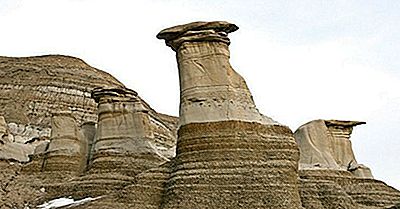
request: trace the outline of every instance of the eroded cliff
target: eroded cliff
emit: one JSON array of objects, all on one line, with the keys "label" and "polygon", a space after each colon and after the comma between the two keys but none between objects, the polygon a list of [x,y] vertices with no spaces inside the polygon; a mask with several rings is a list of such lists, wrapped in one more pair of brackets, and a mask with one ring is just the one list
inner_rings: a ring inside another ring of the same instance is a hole
[{"label": "eroded cliff", "polygon": [[31,208],[55,198],[68,197],[85,200],[68,208],[152,208],[156,209],[189,208],[217,208],[358,209],[397,208],[400,201],[400,192],[373,177],[369,168],[357,162],[351,146],[350,136],[354,127],[364,122],[329,120],[316,120],[303,125],[293,134],[289,128],[260,113],[257,109],[245,80],[230,65],[229,39],[227,34],[238,30],[237,26],[227,22],[218,21],[214,22],[196,22],[164,29],[157,36],[176,52],[180,82],[180,110],[178,118],[157,113],[132,90],[128,89],[109,74],[91,67],[79,59],[63,56],[48,56],[25,58],[0,57],[0,154],[0,208]]}]

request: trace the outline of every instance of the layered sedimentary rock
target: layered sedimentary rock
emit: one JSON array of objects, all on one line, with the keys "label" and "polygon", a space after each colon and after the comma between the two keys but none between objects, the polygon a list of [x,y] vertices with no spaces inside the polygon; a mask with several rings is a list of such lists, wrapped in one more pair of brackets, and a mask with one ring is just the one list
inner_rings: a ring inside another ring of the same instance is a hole
[{"label": "layered sedimentary rock", "polygon": [[[123,84],[107,73],[94,68],[77,58],[58,55],[16,58],[12,57],[0,57],[0,115],[4,116],[8,130],[8,135],[13,143],[7,145],[8,155],[17,150],[24,150],[24,154],[13,155],[15,159],[21,162],[26,162],[30,160],[28,156],[34,154],[35,146],[41,144],[37,141],[49,141],[51,130],[51,117],[60,112],[66,112],[71,114],[79,126],[88,128],[91,123],[93,128],[97,122],[97,104],[91,96],[92,90],[97,87],[112,88],[124,88]],[[173,157],[176,141],[177,118],[155,112],[146,102],[139,98],[143,106],[147,109],[150,116],[150,126],[154,131],[154,137],[152,143],[165,156],[169,158]]]},{"label": "layered sedimentary rock", "polygon": [[[82,136],[86,139],[88,152],[87,159],[86,171],[83,176],[71,179],[70,181],[47,185],[51,196],[61,196],[64,192],[75,198],[83,198],[89,196],[100,196],[109,194],[111,192],[115,193],[134,182],[134,176],[149,169],[156,167],[168,161],[153,144],[155,132],[150,124],[150,116],[147,109],[134,91],[123,88],[98,88],[93,91],[92,96],[98,104],[98,121],[94,137],[92,131],[93,128],[89,123],[81,130]],[[102,205],[109,203],[115,204],[115,202],[103,198],[99,200]]]},{"label": "layered sedimentary rock", "polygon": [[97,70],[74,58],[62,56],[48,56],[29,58],[10,58],[0,57],[0,111],[5,117],[0,117],[0,208],[31,208],[55,198],[68,197],[79,199],[90,197],[90,201],[69,208],[83,209],[114,208],[158,209],[181,208],[229,208],[368,209],[399,208],[400,192],[373,177],[369,168],[357,162],[351,147],[350,137],[353,127],[364,122],[328,120],[316,120],[301,126],[294,135],[289,128],[259,113],[244,79],[229,64],[229,39],[227,34],[238,29],[236,25],[225,22],[197,22],[165,29],[156,35],[176,52],[180,79],[180,100],[179,130],[177,135],[178,118],[157,113],[132,90],[126,88],[108,74]]},{"label": "layered sedimentary rock", "polygon": [[[91,67],[79,59],[67,56],[51,55],[46,56],[21,58],[0,57],[0,113],[5,116],[0,118],[0,167],[3,172],[8,172],[9,163],[15,164],[17,171],[12,177],[11,183],[6,177],[3,185],[8,185],[3,196],[7,198],[0,204],[9,204],[19,208],[50,198],[68,195],[93,195],[97,190],[101,194],[110,189],[118,190],[122,186],[132,184],[133,178],[117,172],[102,175],[98,174],[86,175],[87,164],[94,146],[94,136],[97,131],[97,104],[91,94],[96,87],[124,89],[124,86],[109,74]],[[151,108],[147,103],[137,96],[137,102],[142,108],[148,122],[142,126],[151,131],[152,137],[148,138],[149,146],[153,147],[163,160],[173,157],[175,152],[177,122],[178,118],[158,113]],[[139,167],[145,169],[154,165],[143,161]],[[118,183],[105,186],[105,182],[114,182],[118,178]],[[24,197],[22,192],[33,195]],[[80,177],[71,178],[78,175],[84,175]],[[129,154],[121,152],[120,155]]]},{"label": "layered sedimentary rock", "polygon": [[90,159],[89,172],[94,173],[104,173],[117,172],[125,175],[132,176],[138,173],[161,164],[167,161],[150,142],[154,135],[150,125],[150,117],[137,96],[136,92],[126,89],[97,89],[93,92],[93,96],[98,103],[98,114],[99,118],[95,141]]},{"label": "layered sedimentary rock", "polygon": [[32,140],[24,142],[25,141],[19,141],[18,137],[13,134],[12,126],[8,126],[6,121],[4,117],[0,116],[0,160],[7,160],[21,162],[27,162],[30,160],[29,155],[33,153],[36,147],[37,146],[42,144],[46,141],[47,137],[43,137],[33,138]]},{"label": "layered sedimentary rock", "polygon": [[[164,184],[164,192],[159,198],[161,203],[158,208],[258,208],[262,207],[273,208],[301,208],[300,199],[297,186],[297,163],[299,155],[292,133],[289,129],[260,114],[256,108],[246,84],[243,78],[233,70],[229,63],[229,54],[227,33],[237,30],[237,26],[226,22],[197,22],[165,29],[156,36],[166,40],[167,45],[171,46],[176,52],[179,71],[181,92],[178,139],[176,156],[173,160],[168,180]],[[154,198],[150,198],[134,208],[158,207],[153,204]]]},{"label": "layered sedimentary rock", "polygon": [[315,120],[303,125],[295,132],[295,136],[300,148],[300,192],[302,200],[302,204],[307,208],[330,208],[334,209],[339,208],[382,208],[400,202],[400,192],[380,181],[374,179],[369,168],[364,165],[357,163],[351,144],[350,137],[353,127],[365,123],[356,121],[320,120]]},{"label": "layered sedimentary rock", "polygon": [[88,152],[87,147],[87,143],[84,138],[80,131],[74,118],[70,113],[58,113],[52,117],[52,126],[51,124],[52,131],[51,135],[50,142],[45,152],[45,159],[43,163],[42,171],[50,173],[55,176],[56,172],[58,176],[74,175],[78,175],[82,174],[86,167],[86,161]]},{"label": "layered sedimentary rock", "polygon": [[19,124],[28,124],[37,125],[43,127],[50,127],[52,114],[57,110],[70,112],[79,124],[84,121],[96,121],[96,106],[90,95],[92,89],[101,86],[120,87],[124,86],[113,77],[107,73],[91,67],[81,60],[76,58],[65,56],[55,55],[45,56],[20,58],[6,57],[0,57],[0,88],[2,93],[0,100],[1,107],[0,112],[9,122],[13,122]]},{"label": "layered sedimentary rock", "polygon": [[325,120],[315,120],[303,125],[295,131],[295,136],[296,140],[301,150],[300,159],[300,168],[304,169],[311,168],[325,168],[329,169],[351,171],[355,175],[359,177],[369,178],[373,178],[373,177],[369,169],[365,166],[357,163],[351,144],[350,137],[354,126],[365,124],[365,122],[351,121]]},{"label": "layered sedimentary rock", "polygon": [[191,123],[237,120],[249,122],[256,122],[266,124],[271,124],[275,123],[273,120],[260,114],[256,108],[250,92],[245,81],[238,73],[234,71],[229,62],[230,53],[228,47],[230,42],[227,34],[238,29],[236,25],[225,22],[197,22],[166,29],[160,32],[157,37],[161,39],[165,39],[167,45],[172,47],[175,50],[178,61],[181,95],[179,124],[183,125]]}]

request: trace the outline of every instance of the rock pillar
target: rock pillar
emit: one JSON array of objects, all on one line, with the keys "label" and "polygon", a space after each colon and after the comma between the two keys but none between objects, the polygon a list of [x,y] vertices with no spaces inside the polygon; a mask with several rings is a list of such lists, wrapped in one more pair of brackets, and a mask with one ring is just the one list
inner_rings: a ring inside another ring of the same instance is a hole
[{"label": "rock pillar", "polygon": [[228,46],[230,42],[227,34],[238,29],[236,25],[225,22],[196,22],[189,25],[179,26],[161,31],[157,37],[166,40],[166,44],[176,51],[179,70],[181,99],[180,104],[180,125],[194,123],[235,120],[268,124],[274,123],[271,119],[260,114],[256,108],[250,92],[245,81],[238,73],[234,71],[229,62],[230,52]]},{"label": "rock pillar", "polygon": [[383,208],[394,203],[399,201],[400,195],[398,191],[378,180],[374,179],[369,168],[361,164],[358,164],[353,153],[350,137],[354,126],[365,124],[365,122],[332,120],[314,120],[299,127],[295,132],[295,136],[300,148],[300,171],[301,194],[303,206],[307,208],[324,209],[329,209],[346,208],[350,209],[361,208]]},{"label": "rock pillar", "polygon": [[87,152],[86,148],[86,144],[82,136],[75,120],[73,116],[69,113],[57,113],[52,117],[51,126],[52,130],[51,133],[50,142],[45,152],[45,156],[44,163],[42,168],[44,172],[48,172],[55,175],[60,175],[58,176],[63,177],[69,174],[78,175],[83,172],[86,165],[86,156]]},{"label": "rock pillar", "polygon": [[154,137],[149,122],[149,117],[145,109],[141,104],[136,92],[126,89],[95,89],[93,92],[93,97],[98,104],[98,123],[94,145],[91,157],[90,173],[110,173],[117,172],[124,175],[133,176],[140,172],[156,166],[166,161],[149,142],[150,138]]},{"label": "rock pillar", "polygon": [[180,128],[178,132],[178,138],[176,155],[170,177],[166,184],[164,198],[160,208],[285,208],[292,209],[301,207],[297,184],[297,170],[299,155],[298,149],[290,129],[275,122],[259,113],[255,106],[250,92],[243,78],[233,70],[229,62],[229,51],[228,46],[230,42],[227,34],[238,29],[236,25],[225,22],[196,22],[166,29],[160,32],[157,37],[165,40],[167,45],[176,51],[180,80]]},{"label": "rock pillar", "polygon": [[315,120],[301,126],[295,133],[295,137],[299,145],[301,151],[300,162],[300,169],[313,169],[317,168],[337,170],[349,171],[357,177],[368,178],[373,178],[370,170],[366,166],[357,163],[351,144],[350,137],[354,126],[365,124],[365,122],[332,120]]}]

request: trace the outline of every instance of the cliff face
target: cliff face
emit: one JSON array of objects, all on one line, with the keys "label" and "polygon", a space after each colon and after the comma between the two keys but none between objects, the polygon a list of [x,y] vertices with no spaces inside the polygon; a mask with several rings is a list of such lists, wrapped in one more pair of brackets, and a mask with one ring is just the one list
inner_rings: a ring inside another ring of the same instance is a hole
[{"label": "cliff face", "polygon": [[162,30],[157,36],[176,52],[180,81],[180,113],[178,118],[157,113],[132,90],[128,89],[111,76],[89,66],[79,59],[62,56],[49,56],[26,58],[0,57],[0,109],[0,184],[0,208],[31,208],[55,198],[68,197],[79,199],[94,197],[68,208],[152,208],[156,209],[189,208],[274,208],[297,209],[358,209],[397,208],[400,201],[400,192],[373,177],[369,168],[357,162],[351,146],[350,137],[354,126],[364,122],[329,120],[316,120],[303,125],[293,134],[289,128],[260,113],[255,105],[245,80],[229,64],[229,33],[236,31],[239,27],[227,22],[195,22]]},{"label": "cliff face", "polygon": [[[6,168],[4,172],[11,168],[10,178],[4,178],[0,180],[4,194],[0,202],[1,207],[7,203],[8,207],[21,207],[22,202],[28,202],[43,195],[39,190],[44,183],[54,183],[85,173],[88,168],[89,161],[93,155],[94,141],[98,124],[98,106],[91,94],[96,87],[125,89],[124,85],[108,74],[92,67],[77,58],[57,55],[20,58],[0,57],[0,161]],[[144,101],[136,95],[136,102],[141,106],[143,115],[147,118],[145,126],[152,134],[147,143],[163,158],[172,158],[175,153],[177,118],[157,113]],[[22,187],[28,193],[33,193],[30,197],[22,197],[18,199],[14,192],[19,193]],[[34,178],[38,178],[37,182],[32,182]],[[148,167],[145,162],[141,167]]]},{"label": "cliff face", "polygon": [[94,101],[91,97],[91,91],[96,87],[106,86],[121,87],[125,86],[107,73],[89,66],[80,59],[66,56],[52,55],[50,56],[29,57],[23,58],[0,57],[0,91],[2,92],[0,100],[1,109],[0,114],[6,118],[8,123],[24,124],[28,124],[41,127],[50,127],[52,113],[60,111],[66,111],[71,112],[75,119],[80,123],[97,120],[96,111],[96,105]]},{"label": "cliff face", "polygon": [[[86,127],[86,134],[94,134],[94,130],[89,131],[92,123],[92,129],[97,121],[97,105],[91,95],[92,91],[96,88],[124,88],[123,84],[107,73],[89,66],[80,59],[67,56],[55,55],[31,57],[20,58],[0,57],[0,115],[5,118],[10,143],[8,147],[21,147],[23,153],[7,157],[4,153],[4,158],[22,161],[29,161],[28,155],[33,153],[36,146],[44,141],[49,141],[52,117],[61,112],[70,114],[79,126]],[[139,97],[138,98],[150,117],[149,127],[155,131],[152,143],[167,157],[172,157],[174,146],[176,142],[176,118],[158,113]]]}]

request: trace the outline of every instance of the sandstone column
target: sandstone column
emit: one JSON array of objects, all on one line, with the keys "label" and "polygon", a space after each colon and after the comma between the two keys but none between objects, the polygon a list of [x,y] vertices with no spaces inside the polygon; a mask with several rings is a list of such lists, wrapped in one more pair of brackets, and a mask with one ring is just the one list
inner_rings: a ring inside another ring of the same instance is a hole
[{"label": "sandstone column", "polygon": [[326,169],[342,171],[349,171],[357,177],[368,178],[373,178],[372,174],[368,167],[357,163],[351,144],[350,137],[354,126],[364,124],[366,122],[333,120],[315,120],[301,126],[296,130],[295,135],[296,140],[298,143],[301,151],[300,160],[300,169]]},{"label": "sandstone column", "polygon": [[165,40],[167,45],[176,51],[180,80],[180,128],[178,132],[178,139],[176,155],[170,177],[166,184],[164,198],[161,208],[285,208],[292,209],[301,207],[297,184],[297,171],[299,155],[298,149],[290,129],[260,114],[255,106],[250,92],[243,78],[233,70],[229,62],[229,51],[228,46],[230,41],[226,34],[239,29],[236,25],[225,22],[197,22],[165,29],[156,36]]},{"label": "sandstone column", "polygon": [[314,120],[303,125],[296,130],[295,137],[299,145],[301,154],[300,159],[301,196],[303,205],[307,208],[326,209],[347,208],[351,209],[369,207],[383,207],[391,204],[399,200],[399,192],[380,181],[374,179],[369,168],[361,164],[358,164],[353,153],[350,137],[354,126],[364,124],[366,122],[333,120]]},{"label": "sandstone column", "polygon": [[234,71],[229,62],[230,53],[228,47],[230,41],[226,34],[235,31],[239,28],[235,25],[224,22],[212,22],[208,23],[199,22],[188,25],[175,27],[167,29],[160,32],[157,37],[166,40],[166,44],[176,51],[179,70],[181,95],[180,108],[180,126],[191,123],[236,120],[269,124],[274,123],[271,119],[263,116],[258,111],[255,106],[250,92],[245,81],[238,73]]},{"label": "sandstone column", "polygon": [[133,176],[138,173],[158,165],[166,161],[149,142],[149,139],[153,137],[153,133],[149,124],[149,117],[145,109],[141,104],[136,92],[126,89],[95,89],[93,92],[93,97],[98,104],[98,124],[91,160],[90,173],[118,173],[129,176]]},{"label": "sandstone column", "polygon": [[77,175],[83,172],[86,165],[86,153],[87,155],[86,145],[74,118],[70,113],[59,112],[53,115],[51,125],[52,130],[50,140],[48,147],[45,152],[45,156],[44,163],[42,169],[44,172],[48,172],[51,175],[56,175],[59,177],[67,177],[68,174],[73,175]]},{"label": "sandstone column", "polygon": [[332,136],[332,154],[335,160],[341,169],[348,169],[357,164],[350,139],[354,126],[365,124],[365,122],[353,121],[328,120],[327,120],[324,121],[329,131],[328,133]]}]

